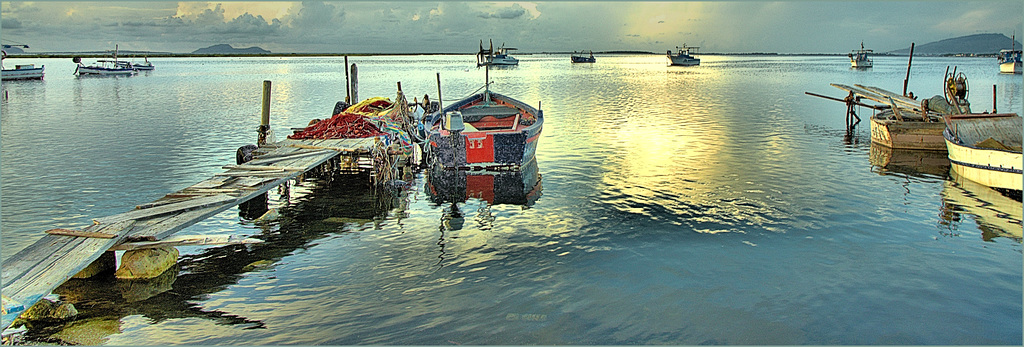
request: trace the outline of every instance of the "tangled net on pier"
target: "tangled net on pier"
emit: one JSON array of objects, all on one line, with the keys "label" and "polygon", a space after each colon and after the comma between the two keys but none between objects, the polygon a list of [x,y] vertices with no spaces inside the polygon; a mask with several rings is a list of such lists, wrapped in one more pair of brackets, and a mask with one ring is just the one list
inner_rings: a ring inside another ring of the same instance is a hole
[{"label": "tangled net on pier", "polygon": [[365,100],[358,104],[352,106],[340,113],[334,115],[330,118],[320,121],[287,137],[291,139],[327,139],[360,138],[387,135],[370,119],[379,112],[390,108],[393,104],[386,98],[379,97]]}]

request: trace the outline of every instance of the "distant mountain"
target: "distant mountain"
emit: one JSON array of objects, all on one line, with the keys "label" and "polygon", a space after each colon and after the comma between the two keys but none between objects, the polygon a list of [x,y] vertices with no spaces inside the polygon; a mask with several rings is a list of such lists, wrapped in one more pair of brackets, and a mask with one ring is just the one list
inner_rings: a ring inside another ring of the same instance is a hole
[{"label": "distant mountain", "polygon": [[[915,45],[914,50],[914,54],[929,55],[974,54],[996,54],[1002,49],[1010,49],[1011,38],[1001,34],[989,33],[991,34],[978,34],[959,37],[942,40],[921,45]],[[904,49],[890,51],[886,53],[905,55],[909,54],[910,46]],[[1014,41],[1014,45],[1019,49],[1022,46],[1020,42]]]},{"label": "distant mountain", "polygon": [[234,48],[228,44],[220,44],[198,49],[192,52],[192,54],[270,54],[271,52],[258,47],[251,47],[242,49]]}]

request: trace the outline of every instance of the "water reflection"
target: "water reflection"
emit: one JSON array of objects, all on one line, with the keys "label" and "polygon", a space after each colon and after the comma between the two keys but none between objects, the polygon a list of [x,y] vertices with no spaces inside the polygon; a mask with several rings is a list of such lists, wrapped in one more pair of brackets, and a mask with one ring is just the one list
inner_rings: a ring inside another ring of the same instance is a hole
[{"label": "water reflection", "polygon": [[871,142],[869,160],[872,166],[872,172],[882,175],[900,174],[923,178],[944,178],[949,171],[950,165],[946,151],[933,151],[894,149]]},{"label": "water reflection", "polygon": [[1018,242],[1022,242],[1022,202],[1006,196],[995,190],[972,181],[965,179],[958,175],[953,170],[949,170],[950,179],[943,182],[943,187],[941,192],[942,204],[940,212],[941,224],[948,226],[950,235],[957,235],[958,225],[963,221],[964,213],[972,216],[982,233],[981,238],[986,241],[991,241],[999,237],[1006,237]]},{"label": "water reflection", "polygon": [[[52,326],[30,332],[33,338],[45,340],[49,335],[72,343],[95,344],[102,343],[106,336],[119,333],[122,320],[129,316],[140,315],[149,319],[149,324],[156,324],[166,320],[180,318],[198,318],[211,320],[220,325],[234,325],[246,329],[260,329],[266,327],[264,322],[218,310],[206,310],[201,303],[210,295],[234,286],[249,273],[262,271],[273,267],[284,258],[304,249],[315,246],[317,240],[333,234],[346,232],[350,226],[372,225],[393,213],[402,214],[405,191],[377,191],[370,186],[366,177],[355,175],[335,175],[329,177],[303,182],[301,187],[293,187],[280,193],[288,197],[295,191],[306,190],[302,196],[278,199],[286,202],[278,209],[278,217],[272,222],[254,221],[260,233],[250,237],[262,239],[264,243],[207,248],[198,253],[181,256],[176,267],[153,279],[141,281],[116,280],[110,275],[89,279],[72,279],[54,290],[66,302],[74,304],[79,311],[78,319],[64,326]],[[78,330],[87,330],[79,333],[71,333]]]},{"label": "water reflection", "polygon": [[471,200],[479,200],[483,202],[472,217],[477,223],[476,227],[480,230],[493,230],[495,218],[492,207],[498,205],[518,205],[525,209],[534,205],[541,196],[542,186],[537,160],[535,159],[520,170],[504,171],[482,171],[448,170],[438,167],[429,168],[425,188],[431,202],[443,206],[437,246],[439,246],[438,265],[442,264],[449,255],[445,248],[454,236],[450,233],[464,229],[466,215],[459,206]]}]

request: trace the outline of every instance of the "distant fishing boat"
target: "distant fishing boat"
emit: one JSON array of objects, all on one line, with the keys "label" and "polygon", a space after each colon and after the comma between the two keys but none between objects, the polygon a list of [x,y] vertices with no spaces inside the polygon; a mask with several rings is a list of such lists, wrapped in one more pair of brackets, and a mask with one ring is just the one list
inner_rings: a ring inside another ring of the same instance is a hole
[{"label": "distant fishing boat", "polygon": [[700,64],[700,60],[692,55],[697,53],[699,47],[688,47],[684,44],[681,48],[677,46],[677,52],[674,56],[671,50],[667,51],[667,56],[670,61],[670,65],[677,66],[694,66]]},{"label": "distant fishing boat", "polygon": [[575,50],[571,56],[571,63],[595,63],[596,59],[593,55],[592,51],[587,51],[589,54],[589,56],[584,55],[585,51],[581,51],[577,54]]},{"label": "distant fishing boat", "polygon": [[508,54],[509,51],[517,49],[515,48],[508,48],[504,47],[504,44],[495,51],[493,47],[493,41],[490,41],[490,48],[485,50],[482,45],[482,39],[480,42],[480,49],[477,55],[477,66],[509,66],[518,65],[519,60]]},{"label": "distant fishing boat", "polygon": [[0,60],[0,79],[5,80],[39,79],[43,79],[45,66],[35,67],[34,64],[16,64],[14,69],[8,69],[2,66],[2,59],[6,59],[7,57],[6,51],[3,51]]},{"label": "distant fishing boat", "polygon": [[[5,80],[37,79],[43,79],[45,66],[35,67],[34,64],[16,64],[14,69],[8,69],[2,66],[2,60],[7,58],[7,54],[5,50],[0,50],[3,54],[0,58],[0,79]],[[29,47],[26,45],[22,45],[4,44],[2,48],[9,48],[14,46]]]},{"label": "distant fishing boat", "polygon": [[80,76],[85,75],[131,75],[136,73],[136,71],[130,62],[123,61],[119,61],[117,57],[117,45],[115,45],[115,49],[113,52],[112,59],[98,59],[95,64],[85,66],[87,65],[82,64],[80,57],[75,57],[72,59],[77,65],[75,74]]},{"label": "distant fishing boat", "polygon": [[962,114],[945,116],[946,129],[943,133],[945,140],[952,169],[957,175],[989,187],[1014,191],[1019,194],[1022,189],[1022,142],[1022,120],[1019,115],[1012,113],[1002,114]]},{"label": "distant fishing boat", "polygon": [[144,57],[144,62],[140,63],[131,63],[131,65],[135,70],[140,71],[145,71],[154,70],[155,68],[152,63],[148,61],[148,57]]},{"label": "distant fishing boat", "polygon": [[1011,49],[1000,50],[998,58],[1001,73],[1011,73],[1018,74],[1022,73],[1022,52],[1020,49],[1016,49],[1015,44],[1015,35],[1011,35]]},{"label": "distant fishing boat", "polygon": [[483,92],[470,96],[440,110],[425,116],[426,142],[423,146],[426,158],[435,164],[447,168],[470,168],[520,169],[533,160],[544,121],[543,111],[507,96],[492,92],[487,87]]},{"label": "distant fishing boat", "polygon": [[864,45],[861,41],[861,49],[857,50],[853,50],[848,56],[851,61],[851,68],[868,68],[874,66],[872,61],[867,54],[874,51],[870,49],[864,49]]}]

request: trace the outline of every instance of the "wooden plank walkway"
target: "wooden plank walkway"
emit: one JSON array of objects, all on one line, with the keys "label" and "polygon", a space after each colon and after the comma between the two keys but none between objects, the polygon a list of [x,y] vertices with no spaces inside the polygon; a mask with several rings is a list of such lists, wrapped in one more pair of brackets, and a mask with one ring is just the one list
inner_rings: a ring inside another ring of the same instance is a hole
[{"label": "wooden plank walkway", "polygon": [[152,241],[161,240],[187,227],[262,194],[312,169],[341,154],[368,155],[375,144],[375,137],[360,139],[308,140],[284,140],[259,148],[256,153],[265,153],[242,165],[225,165],[226,171],[149,203],[139,205],[127,212],[94,219],[94,224],[79,231],[59,230],[47,234],[35,243],[20,251],[2,264],[2,320],[0,330],[8,328],[15,318],[53,290],[97,259],[105,252],[128,241]]}]

